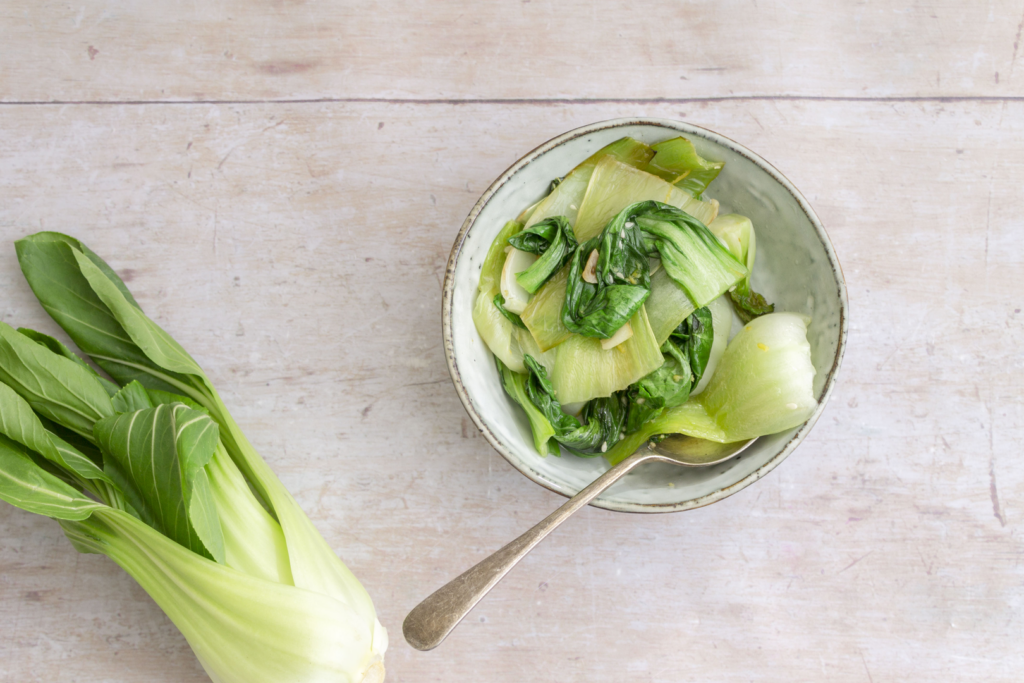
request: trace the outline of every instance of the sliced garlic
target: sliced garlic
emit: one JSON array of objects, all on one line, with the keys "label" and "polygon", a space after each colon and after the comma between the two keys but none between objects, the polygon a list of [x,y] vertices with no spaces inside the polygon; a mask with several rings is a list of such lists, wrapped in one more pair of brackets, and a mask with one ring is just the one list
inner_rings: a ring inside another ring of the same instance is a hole
[{"label": "sliced garlic", "polygon": [[633,335],[633,331],[629,323],[627,322],[615,332],[613,336],[607,339],[602,339],[601,342],[602,349],[609,350],[630,339]]},{"label": "sliced garlic", "polygon": [[597,284],[596,267],[599,256],[598,250],[594,249],[590,254],[583,270],[582,275],[582,279],[586,282],[593,284]]}]

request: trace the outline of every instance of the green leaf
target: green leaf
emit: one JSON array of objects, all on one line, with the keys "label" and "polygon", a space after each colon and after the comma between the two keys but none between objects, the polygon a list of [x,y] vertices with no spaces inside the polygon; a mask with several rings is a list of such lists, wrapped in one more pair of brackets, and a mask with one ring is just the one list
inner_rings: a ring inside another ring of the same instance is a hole
[{"label": "green leaf", "polygon": [[154,407],[154,403],[146,389],[137,381],[133,381],[126,385],[115,395],[111,399],[115,413],[130,413]]},{"label": "green leaf", "polygon": [[91,440],[94,421],[113,414],[110,398],[95,373],[80,364],[53,352],[16,331],[5,323],[0,323],[0,380],[25,399],[35,412]]},{"label": "green leaf", "polygon": [[701,157],[690,140],[680,137],[653,144],[652,148],[656,153],[645,170],[662,178],[699,199],[708,186],[718,175],[724,167],[724,162],[712,162]]},{"label": "green leaf", "polygon": [[0,498],[17,507],[30,512],[64,520],[82,520],[88,518],[95,510],[106,507],[81,493],[37,465],[20,445],[0,435]]},{"label": "green leaf", "polygon": [[722,443],[734,441],[714,420],[697,397],[691,397],[681,405],[663,410],[660,414],[642,425],[641,429],[628,435],[605,454],[606,460],[613,466],[633,453],[643,444],[655,436],[663,434],[683,434],[697,438],[710,440]]},{"label": "green leaf", "polygon": [[562,312],[566,296],[566,284],[568,279],[569,267],[565,266],[556,273],[531,297],[521,318],[541,349],[545,351],[555,347],[573,335],[562,322]]},{"label": "green leaf", "polygon": [[[736,259],[700,221],[681,210],[660,202],[649,200],[634,203],[624,208],[609,221],[599,237],[585,242],[575,252],[569,268],[562,322],[568,330],[584,336],[608,339],[639,309],[650,293],[652,286],[648,257],[659,254],[666,273],[685,290],[687,297],[697,306],[704,306],[741,281],[748,273],[746,267]],[[587,282],[583,277],[584,264],[593,250],[597,250],[596,283]]]},{"label": "green leaf", "polygon": [[658,415],[663,409],[682,404],[688,398],[692,383],[692,375],[687,358],[680,353],[672,342],[668,341],[661,347],[665,355],[665,364],[630,387],[628,391],[629,406],[625,432],[630,433],[636,432],[644,423]]},{"label": "green leaf", "polygon": [[520,316],[507,310],[504,305],[505,301],[503,296],[500,292],[495,295],[493,300],[493,304],[506,319],[516,326],[523,329],[527,329]]},{"label": "green leaf", "polygon": [[764,296],[752,290],[750,283],[750,277],[754,266],[756,251],[756,236],[751,219],[736,213],[717,217],[707,228],[723,242],[736,259],[745,264],[748,270],[748,275],[729,291],[729,297],[737,314],[745,324],[765,314],[774,312],[774,305],[767,302]]},{"label": "green leaf", "polygon": [[631,168],[644,167],[655,153],[645,144],[630,138],[621,138],[601,149],[578,165],[568,174],[562,180],[551,193],[537,204],[526,221],[527,228],[541,221],[554,216],[564,216],[570,224],[575,225],[596,168],[605,160]]},{"label": "green leaf", "polygon": [[758,317],[774,312],[774,304],[769,304],[761,294],[741,285],[734,290],[729,292],[729,296],[734,306],[734,310],[744,323],[748,323]]},{"label": "green leaf", "polygon": [[645,304],[645,308],[648,314],[652,329],[659,344],[663,344],[683,321],[697,308],[687,294],[685,290],[668,275],[664,268],[659,268],[651,277],[651,293]]},{"label": "green leaf", "polygon": [[556,216],[537,223],[509,239],[509,243],[517,249],[541,256],[530,267],[516,275],[516,279],[523,288],[533,294],[557,271],[569,261],[578,246],[572,227],[564,216]]},{"label": "green leaf", "polygon": [[637,215],[636,221],[648,240],[653,243],[661,257],[662,265],[670,276],[683,287],[696,306],[703,307],[742,280],[748,273],[746,266],[735,258],[703,223],[683,211],[665,204],[660,204]]},{"label": "green leaf", "polygon": [[93,266],[92,270],[115,289],[122,300],[137,309],[137,304],[121,281],[106,264],[76,239],[57,233],[43,232],[18,240],[15,245],[20,266],[30,286],[45,310],[64,329],[79,348],[122,385],[139,378],[146,386],[163,389],[174,389],[173,385],[164,383],[151,376],[149,359],[130,337],[110,310],[93,290],[88,280],[82,273],[78,257],[82,257]]},{"label": "green leaf", "polygon": [[140,310],[133,300],[126,297],[116,282],[110,280],[104,270],[98,266],[84,253],[75,250],[74,254],[82,273],[95,293],[108,308],[114,317],[131,339],[143,352],[151,363],[163,370],[181,374],[203,376],[203,370],[175,340]]},{"label": "green leaf", "polygon": [[525,388],[530,401],[546,418],[554,430],[554,438],[580,456],[597,455],[600,450],[605,450],[619,440],[626,414],[624,403],[619,395],[595,399],[586,404],[579,420],[563,411],[560,404],[554,397],[554,389],[547,377],[546,369],[527,354],[523,359],[530,372]]},{"label": "green leaf", "polygon": [[28,403],[6,384],[0,384],[0,433],[46,459],[81,480],[99,480],[108,483],[113,483],[95,463],[57,435],[47,431]]},{"label": "green leaf", "polygon": [[613,217],[633,203],[648,200],[658,201],[681,209],[706,224],[714,219],[718,210],[717,202],[706,202],[696,199],[688,193],[652,174],[623,164],[610,157],[605,157],[596,165],[574,224],[574,230],[578,241],[586,241],[599,234]]},{"label": "green leaf", "polygon": [[616,273],[608,273],[608,278],[603,278],[604,272],[597,272],[598,283],[590,283],[583,279],[582,275],[588,255],[600,245],[600,238],[595,238],[583,244],[574,254],[569,268],[564,305],[562,309],[562,323],[570,331],[582,336],[600,339],[611,338],[640,308],[651,291],[642,284],[630,284]]},{"label": "green leaf", "polygon": [[694,385],[700,382],[708,366],[715,337],[712,313],[708,307],[703,307],[695,311],[677,327],[670,338],[669,342],[674,342],[687,357],[689,366],[692,372]]},{"label": "green leaf", "polygon": [[555,432],[550,422],[546,417],[532,402],[527,395],[526,388],[527,375],[514,372],[502,362],[500,358],[495,358],[504,389],[509,396],[524,409],[530,424],[535,447],[539,455],[546,457],[550,453],[559,455],[558,447],[550,444]]},{"label": "green leaf", "polygon": [[97,376],[110,397],[117,393],[121,387],[98,374],[92,366],[88,365],[85,361],[56,338],[31,329],[22,327],[17,329],[18,332],[49,349],[53,352],[77,363]]},{"label": "green leaf", "polygon": [[610,350],[602,349],[600,340],[575,334],[557,347],[554,368],[550,375],[557,399],[563,404],[582,402],[595,398],[606,397],[626,388],[662,365],[664,359],[650,326],[644,307],[629,321],[634,335]]},{"label": "green leaf", "polygon": [[219,438],[217,424],[205,413],[193,410],[182,404],[172,404],[116,415],[96,423],[95,432],[98,441],[107,455],[107,467],[116,471],[127,499],[140,514],[141,518],[160,532],[196,553],[224,562],[224,543],[205,467],[213,456]]},{"label": "green leaf", "polygon": [[192,409],[208,414],[209,412],[205,407],[188,397],[169,392],[152,389],[147,389],[149,400],[153,406],[166,404],[181,403]]}]

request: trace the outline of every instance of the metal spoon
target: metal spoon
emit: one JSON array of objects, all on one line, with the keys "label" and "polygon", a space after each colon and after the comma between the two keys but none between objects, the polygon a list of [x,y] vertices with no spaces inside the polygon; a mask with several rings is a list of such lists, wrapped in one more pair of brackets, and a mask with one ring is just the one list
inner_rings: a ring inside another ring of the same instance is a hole
[{"label": "metal spoon", "polygon": [[437,647],[472,609],[513,567],[543,539],[570,516],[638,465],[645,462],[657,461],[688,467],[708,467],[732,458],[752,444],[754,440],[724,444],[683,436],[671,436],[655,446],[641,449],[606,472],[539,523],[522,535],[430,595],[409,613],[403,624],[403,632],[410,645],[419,650],[429,650]]}]

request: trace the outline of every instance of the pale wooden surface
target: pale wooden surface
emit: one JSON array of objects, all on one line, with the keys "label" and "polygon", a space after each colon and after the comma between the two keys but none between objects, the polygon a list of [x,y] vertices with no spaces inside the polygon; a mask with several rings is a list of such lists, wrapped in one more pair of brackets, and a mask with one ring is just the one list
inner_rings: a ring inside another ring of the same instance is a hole
[{"label": "pale wooden surface", "polygon": [[[42,228],[79,235],[123,274],[142,305],[202,362],[249,436],[373,596],[393,642],[386,658],[390,681],[764,681],[1019,680],[1024,661],[1023,466],[1024,306],[1024,6],[1019,2],[937,2],[904,8],[878,2],[523,3],[326,3],[322,2],[124,3],[88,1],[79,4],[7,2],[0,17],[0,320],[52,330],[19,273],[10,240]],[[717,130],[767,157],[803,191],[822,218],[844,267],[852,305],[850,345],[832,402],[807,442],[768,478],[711,508],[665,516],[631,516],[587,508],[527,558],[438,650],[419,654],[403,643],[400,622],[420,598],[534,523],[562,500],[515,473],[475,432],[450,385],[440,342],[440,282],[452,239],[478,195],[517,157],[552,136],[591,121],[632,115],[679,118]],[[1,505],[0,510],[0,681],[205,681],[181,636],[138,587],[104,558],[76,554],[53,522]]]}]

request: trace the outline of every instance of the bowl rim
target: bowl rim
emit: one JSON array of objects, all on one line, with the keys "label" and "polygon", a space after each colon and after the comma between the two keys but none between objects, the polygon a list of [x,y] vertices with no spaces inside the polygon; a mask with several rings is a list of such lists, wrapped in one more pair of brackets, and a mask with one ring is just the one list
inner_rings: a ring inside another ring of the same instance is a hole
[{"label": "bowl rim", "polygon": [[442,325],[443,341],[449,374],[465,410],[488,442],[511,465],[526,477],[547,489],[566,497],[575,496],[576,491],[561,488],[542,478],[533,470],[520,464],[488,426],[471,401],[456,364],[452,331],[452,306],[456,269],[464,242],[479,215],[492,198],[513,176],[538,157],[567,142],[603,130],[631,126],[652,126],[701,138],[724,147],[746,158],[771,176],[794,198],[814,229],[828,258],[835,280],[839,302],[839,341],[816,408],[810,417],[778,452],[759,468],[736,482],[700,497],[669,504],[612,502],[597,496],[589,505],[617,512],[652,513],[668,513],[699,508],[731,496],[762,478],[778,466],[804,439],[819,419],[832,393],[846,348],[848,335],[848,299],[843,271],[824,227],[806,199],[782,173],[767,161],[744,146],[714,131],[678,120],[642,117],[626,117],[597,122],[573,129],[548,140],[518,159],[489,186],[472,208],[455,239],[446,267],[442,291]]}]

